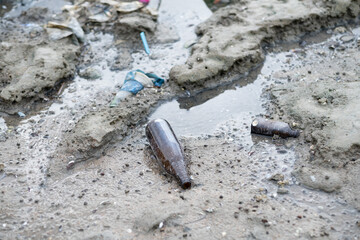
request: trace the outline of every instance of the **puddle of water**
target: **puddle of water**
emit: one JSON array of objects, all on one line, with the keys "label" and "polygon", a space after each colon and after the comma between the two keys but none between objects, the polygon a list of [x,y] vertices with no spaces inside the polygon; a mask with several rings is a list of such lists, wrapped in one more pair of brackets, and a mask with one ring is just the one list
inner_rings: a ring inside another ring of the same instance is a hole
[{"label": "puddle of water", "polygon": [[[33,7],[48,8],[51,13],[58,13],[62,11],[61,9],[64,5],[68,4],[72,4],[68,1],[64,0],[17,0],[14,1],[10,0],[5,0],[0,2],[0,8],[1,6],[3,10],[6,10],[6,15],[4,11],[3,14],[6,18],[9,17],[15,17],[19,16],[22,12],[28,10],[28,9]],[[0,17],[2,16],[0,11]]]},{"label": "puddle of water", "polygon": [[[261,114],[265,114],[265,110],[263,106],[264,100],[261,96],[263,89],[271,83],[271,72],[280,70],[282,65],[286,59],[287,52],[283,53],[273,54],[268,55],[260,73],[255,80],[251,80],[251,76],[243,78],[233,83],[236,85],[235,89],[226,90],[221,94],[213,98],[207,97],[205,92],[200,100],[195,97],[184,98],[166,103],[160,106],[149,118],[151,119],[160,118],[164,118],[168,120],[177,134],[185,136],[195,136],[205,134],[211,134],[216,130],[218,126],[224,123],[230,119],[238,121],[238,125],[249,124],[254,116]],[[202,104],[198,105],[198,99]],[[210,99],[205,101],[202,99]]]}]

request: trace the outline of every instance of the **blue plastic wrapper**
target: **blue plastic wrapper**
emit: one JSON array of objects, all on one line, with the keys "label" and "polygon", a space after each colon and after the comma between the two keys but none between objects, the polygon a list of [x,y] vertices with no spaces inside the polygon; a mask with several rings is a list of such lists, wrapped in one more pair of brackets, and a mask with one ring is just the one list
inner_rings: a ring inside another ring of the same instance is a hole
[{"label": "blue plastic wrapper", "polygon": [[[125,78],[123,86],[121,88],[119,93],[118,93],[110,104],[110,107],[115,107],[121,102],[124,97],[126,97],[124,93],[129,92],[135,95],[144,88],[143,84],[136,80],[135,81],[135,76],[136,72],[139,72],[144,74],[149,78],[150,78],[152,82],[155,87],[161,87],[164,82],[165,82],[164,79],[163,79],[152,73],[146,73],[140,70],[135,70],[128,72]],[[123,94],[118,94],[121,92]]]},{"label": "blue plastic wrapper", "polygon": [[142,84],[135,80],[125,80],[125,81],[122,87],[121,86],[121,90],[130,92],[135,95],[136,94],[144,88]]},{"label": "blue plastic wrapper", "polygon": [[164,82],[164,79],[163,79],[159,77],[155,74],[151,73],[145,73],[146,77],[147,75],[148,77],[153,79],[154,86],[159,87],[161,87]]}]

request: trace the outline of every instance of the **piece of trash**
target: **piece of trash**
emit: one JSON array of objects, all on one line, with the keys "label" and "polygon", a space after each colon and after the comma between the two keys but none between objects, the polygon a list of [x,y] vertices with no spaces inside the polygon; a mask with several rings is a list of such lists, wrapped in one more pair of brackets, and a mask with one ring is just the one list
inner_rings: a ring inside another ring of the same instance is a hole
[{"label": "piece of trash", "polygon": [[141,72],[138,72],[138,70],[135,74],[134,79],[139,82],[145,87],[153,87],[154,85],[154,84],[148,76]]},{"label": "piece of trash", "polygon": [[75,161],[73,160],[71,161],[69,161],[66,167],[67,171],[68,170],[72,169],[75,165]]},{"label": "piece of trash", "polygon": [[26,117],[26,115],[24,113],[20,112],[18,112],[18,116],[22,118]]},{"label": "piece of trash", "polygon": [[82,42],[84,42],[85,36],[84,32],[79,23],[74,17],[70,17],[65,23],[60,23],[49,21],[46,27],[49,28],[57,28],[64,31],[70,31]]},{"label": "piece of trash", "polygon": [[146,14],[150,15],[156,19],[157,19],[157,18],[159,14],[157,10],[149,7],[145,7],[141,9],[142,12]]},{"label": "piece of trash", "polygon": [[80,5],[76,5],[78,4],[74,5],[65,5],[62,7],[62,11],[66,11],[70,13],[70,15],[74,15],[77,12],[81,10],[81,9]]},{"label": "piece of trash", "polygon": [[120,90],[116,95],[111,103],[110,102],[110,107],[114,107],[118,105],[122,100],[131,95],[135,95],[145,87],[161,87],[165,80],[152,73],[144,73],[143,71],[139,70],[129,71],[125,78],[124,83]]},{"label": "piece of trash", "polygon": [[150,51],[147,41],[146,37],[144,32],[141,32],[140,35],[142,41],[144,46],[145,52],[149,55],[150,55]]},{"label": "piece of trash", "polygon": [[106,4],[111,6],[115,8],[118,12],[124,13],[128,13],[136,11],[144,7],[146,4],[143,3],[139,1],[125,2],[120,2],[113,0],[100,0],[100,3]]},{"label": "piece of trash", "polygon": [[114,107],[118,106],[119,103],[124,99],[131,95],[132,95],[132,93],[127,91],[120,90],[115,96],[113,100],[110,104],[110,107]]},{"label": "piece of trash", "polygon": [[104,10],[104,11],[95,15],[89,17],[89,20],[96,22],[102,23],[105,22],[109,21],[111,18],[111,13],[109,12]]},{"label": "piece of trash", "polygon": [[117,5],[117,10],[118,12],[127,13],[131,12],[136,11],[144,7],[145,5],[145,4],[139,1],[133,1],[131,2],[120,2],[118,6]]},{"label": "piece of trash", "polygon": [[251,127],[251,133],[255,133],[270,136],[277,135],[284,138],[289,137],[298,137],[300,133],[298,130],[292,130],[288,124],[284,122],[274,121],[273,121],[266,119],[261,118],[257,118],[252,122]]},{"label": "piece of trash", "polygon": [[69,30],[66,30],[54,28],[46,28],[46,31],[48,35],[50,40],[55,41],[68,37],[73,34],[73,32]]},{"label": "piece of trash", "polygon": [[180,182],[182,188],[187,189],[191,187],[191,181],[186,170],[184,155],[183,151],[178,140],[173,131],[170,125],[166,120],[162,119],[156,119],[149,122],[146,127],[146,135],[150,143],[150,145],[158,161],[164,168],[167,172],[175,176]]},{"label": "piece of trash", "polygon": [[[90,25],[92,28],[92,22],[98,23],[117,22],[123,25],[124,23],[129,25],[133,25],[133,28],[137,29],[142,27],[150,31],[154,30],[156,25],[155,22],[158,17],[158,11],[152,8],[148,7],[148,0],[138,1],[104,0],[89,1],[79,0],[73,5],[66,5],[61,9],[67,12],[69,16],[79,20],[82,24]],[[144,13],[151,16],[151,18],[143,16],[141,21],[138,16],[130,16],[127,14],[135,11]]]}]

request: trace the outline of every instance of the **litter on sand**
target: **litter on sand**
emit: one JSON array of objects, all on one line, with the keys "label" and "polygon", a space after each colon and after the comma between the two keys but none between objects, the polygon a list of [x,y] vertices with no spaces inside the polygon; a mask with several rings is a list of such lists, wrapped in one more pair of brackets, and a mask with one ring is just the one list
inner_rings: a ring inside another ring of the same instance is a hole
[{"label": "litter on sand", "polygon": [[150,55],[150,51],[147,41],[146,37],[144,32],[141,32],[140,35],[142,41],[144,46],[145,52],[149,55]]},{"label": "litter on sand", "polygon": [[146,73],[140,70],[129,71],[125,78],[124,83],[120,90],[116,95],[110,104],[110,107],[116,107],[122,100],[131,95],[135,95],[145,87],[149,88],[152,87],[161,87],[165,80],[152,73]]}]

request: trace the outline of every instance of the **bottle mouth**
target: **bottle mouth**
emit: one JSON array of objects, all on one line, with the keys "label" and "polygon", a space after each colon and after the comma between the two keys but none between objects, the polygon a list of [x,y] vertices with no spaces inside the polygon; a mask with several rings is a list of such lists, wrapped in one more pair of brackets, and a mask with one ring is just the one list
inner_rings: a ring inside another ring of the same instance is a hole
[{"label": "bottle mouth", "polygon": [[184,189],[190,189],[191,187],[191,182],[189,181],[184,181],[186,182],[182,182],[181,187]]}]

